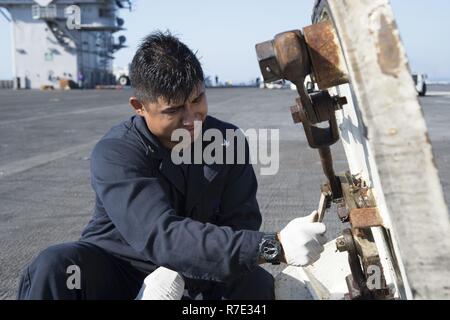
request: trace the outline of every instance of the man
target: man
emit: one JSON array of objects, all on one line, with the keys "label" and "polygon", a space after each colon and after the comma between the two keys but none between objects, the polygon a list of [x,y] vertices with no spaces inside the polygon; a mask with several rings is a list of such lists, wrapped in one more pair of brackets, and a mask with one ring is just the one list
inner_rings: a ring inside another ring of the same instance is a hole
[{"label": "man", "polygon": [[[198,60],[191,50],[172,35],[157,32],[146,37],[137,51],[131,66],[131,81],[136,93],[129,101],[137,114],[131,119],[111,129],[95,146],[91,159],[91,182],[96,195],[94,215],[77,242],[61,244],[46,249],[27,267],[22,277],[18,297],[22,299],[134,299],[147,275],[159,267],[164,267],[182,274],[186,284],[185,299],[274,299],[273,277],[257,264],[286,262],[292,265],[306,265],[317,260],[323,250],[325,227],[322,223],[311,223],[313,216],[294,220],[279,233],[267,234],[258,231],[262,221],[256,198],[257,181],[247,155],[243,164],[189,164],[175,165],[171,159],[171,150],[177,144],[170,138],[176,129],[186,129],[193,140],[198,139],[198,131],[194,130],[195,121],[201,122],[203,131],[213,128],[225,133],[226,129],[238,129],[232,125],[209,116],[202,69]],[[74,279],[73,270],[78,271],[79,279]]]}]

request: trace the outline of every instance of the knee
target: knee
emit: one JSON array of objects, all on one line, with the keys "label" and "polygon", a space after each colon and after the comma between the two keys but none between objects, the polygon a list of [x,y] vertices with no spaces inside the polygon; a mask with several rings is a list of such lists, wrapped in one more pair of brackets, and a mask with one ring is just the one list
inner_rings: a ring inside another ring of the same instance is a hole
[{"label": "knee", "polygon": [[268,271],[261,267],[256,267],[250,275],[250,281],[252,285],[256,290],[256,293],[260,291],[260,295],[259,299],[270,299],[270,300],[274,299],[274,277]]},{"label": "knee", "polygon": [[260,267],[257,267],[251,271],[251,272],[236,280],[229,288],[227,295],[228,295],[227,299],[238,300],[274,300],[275,296],[274,291],[274,278],[269,272],[264,269]]},{"label": "knee", "polygon": [[74,251],[70,245],[66,244],[60,244],[51,246],[41,251],[28,267],[29,273],[38,272],[41,274],[65,273],[67,268],[73,263],[74,259]]},{"label": "knee", "polygon": [[70,243],[68,244],[62,244],[51,246],[39,253],[37,257],[25,269],[20,280],[18,294],[18,299],[44,299],[69,298],[71,295],[63,295],[60,293],[67,291],[66,284],[68,266],[76,264],[77,258],[77,246]]}]

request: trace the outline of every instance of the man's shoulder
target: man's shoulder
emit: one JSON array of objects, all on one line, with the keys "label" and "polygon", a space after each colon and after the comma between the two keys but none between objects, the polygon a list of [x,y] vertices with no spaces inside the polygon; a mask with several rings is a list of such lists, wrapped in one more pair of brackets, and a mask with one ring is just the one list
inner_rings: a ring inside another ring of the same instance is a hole
[{"label": "man's shoulder", "polygon": [[228,129],[237,130],[239,130],[239,128],[235,125],[231,123],[221,120],[212,116],[208,116],[206,122],[207,120],[207,126],[206,124],[207,129],[217,129],[224,132]]},{"label": "man's shoulder", "polygon": [[116,157],[121,156],[127,158],[131,158],[145,154],[145,148],[132,130],[133,124],[133,117],[131,119],[124,121],[113,127],[98,141],[93,150],[93,157],[97,156],[104,157],[112,156]]},{"label": "man's shoulder", "polygon": [[123,121],[116,125],[111,128],[100,140],[100,141],[104,140],[113,139],[122,140],[127,141],[125,140],[130,140],[130,134],[132,129],[133,123],[133,117],[125,121]]}]

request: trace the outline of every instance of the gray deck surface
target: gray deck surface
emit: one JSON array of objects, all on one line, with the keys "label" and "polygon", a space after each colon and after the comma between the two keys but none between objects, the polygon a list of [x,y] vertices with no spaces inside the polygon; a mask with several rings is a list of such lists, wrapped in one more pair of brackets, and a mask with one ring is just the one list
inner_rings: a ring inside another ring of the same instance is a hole
[{"label": "gray deck surface", "polygon": [[[91,217],[94,197],[89,182],[89,155],[94,144],[109,128],[132,115],[132,111],[127,102],[132,91],[92,91],[48,92],[0,90],[0,299],[14,299],[20,273],[24,266],[43,249],[50,245],[62,242],[77,240],[82,229]],[[308,148],[302,127],[292,124],[289,108],[293,103],[297,93],[287,90],[230,89],[207,89],[210,114],[244,128],[280,129],[280,169],[276,176],[261,176],[259,167],[255,165],[259,183],[258,199],[264,217],[263,231],[278,230],[293,218],[308,214],[318,206],[319,188],[324,179],[317,151]],[[433,86],[429,96],[421,99],[446,197],[449,204],[450,150],[450,86]],[[338,144],[332,148],[336,171],[346,170],[347,166],[343,148]],[[342,227],[333,213],[326,218],[329,239],[334,238]],[[275,274],[280,268],[271,268]]]}]

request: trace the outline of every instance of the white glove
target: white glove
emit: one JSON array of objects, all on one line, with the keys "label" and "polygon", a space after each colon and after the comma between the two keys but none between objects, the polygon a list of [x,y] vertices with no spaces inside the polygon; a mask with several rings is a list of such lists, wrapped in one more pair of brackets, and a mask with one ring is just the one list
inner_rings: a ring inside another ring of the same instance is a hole
[{"label": "white glove", "polygon": [[320,254],[325,250],[323,246],[327,241],[327,240],[324,234],[326,231],[326,226],[322,223],[314,223],[317,216],[318,212],[314,211],[311,215],[301,218],[294,219],[281,231],[279,235],[287,264],[294,266],[301,266],[303,267],[312,264],[320,258]]},{"label": "white glove", "polygon": [[136,299],[137,300],[181,300],[184,292],[185,284],[184,280],[181,275],[176,272],[169,269],[163,267],[159,267],[149,275],[145,278],[144,283]]}]

